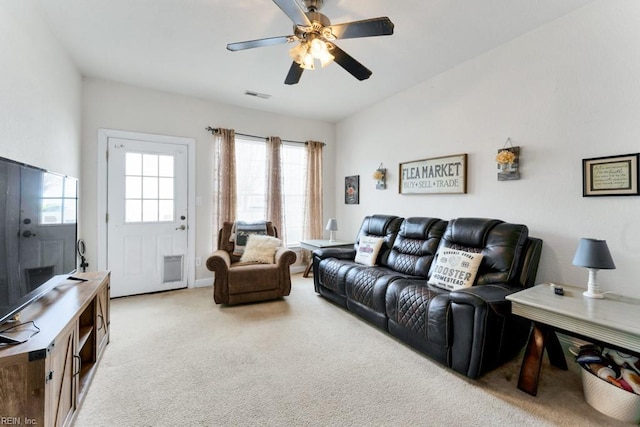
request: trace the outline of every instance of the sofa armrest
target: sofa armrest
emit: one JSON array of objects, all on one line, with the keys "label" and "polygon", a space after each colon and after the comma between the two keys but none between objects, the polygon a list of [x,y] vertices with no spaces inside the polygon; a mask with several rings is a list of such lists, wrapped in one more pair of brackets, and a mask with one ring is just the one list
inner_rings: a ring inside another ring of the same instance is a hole
[{"label": "sofa armrest", "polygon": [[[449,299],[454,303],[470,305],[476,308],[490,308],[502,315],[508,315],[510,312],[510,302],[506,300],[506,296],[522,289],[504,284],[490,284],[457,290],[449,292]],[[507,312],[503,311],[507,308]]]},{"label": "sofa armrest", "polygon": [[207,268],[211,271],[220,274],[226,274],[231,264],[231,258],[229,253],[223,250],[217,250],[207,259],[206,264]]},{"label": "sofa armrest", "polygon": [[[491,284],[478,286],[450,292],[449,297],[453,318],[453,330],[454,342],[452,350],[452,367],[459,372],[464,372],[469,378],[475,378],[503,363],[516,355],[527,339],[530,322],[511,314],[511,302],[505,299],[507,295],[521,290],[521,288],[504,284]],[[467,337],[463,340],[457,340],[461,336]]]},{"label": "sofa armrest", "polygon": [[335,258],[345,260],[354,260],[356,255],[356,250],[352,248],[322,248],[313,250],[312,254],[313,258],[316,258],[320,260],[330,258]]}]

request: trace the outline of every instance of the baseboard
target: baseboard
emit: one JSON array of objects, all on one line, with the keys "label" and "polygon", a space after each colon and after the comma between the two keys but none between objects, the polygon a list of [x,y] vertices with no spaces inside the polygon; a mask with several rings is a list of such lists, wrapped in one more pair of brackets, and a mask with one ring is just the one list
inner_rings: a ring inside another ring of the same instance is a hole
[{"label": "baseboard", "polygon": [[293,274],[300,273],[305,271],[306,267],[304,265],[294,266],[291,266],[290,270],[291,274]]},{"label": "baseboard", "polygon": [[213,284],[213,278],[206,278],[202,279],[199,279],[195,281],[194,288],[205,287],[211,287]]}]

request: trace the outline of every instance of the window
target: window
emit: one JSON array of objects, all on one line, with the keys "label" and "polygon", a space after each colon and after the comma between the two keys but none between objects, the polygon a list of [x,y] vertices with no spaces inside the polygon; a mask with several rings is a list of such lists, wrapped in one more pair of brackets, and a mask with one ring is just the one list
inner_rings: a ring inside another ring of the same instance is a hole
[{"label": "window", "polygon": [[266,185],[265,181],[266,159],[266,144],[262,141],[241,140],[236,137],[236,168],[237,202],[237,211],[238,219],[245,221],[256,221],[265,219],[266,211]]},{"label": "window", "polygon": [[[266,159],[267,153],[265,141],[259,140],[240,139],[236,136],[235,144],[236,148],[237,206],[237,218],[246,221],[255,221],[265,219],[266,215]],[[287,238],[286,244],[290,246],[296,246],[302,238],[304,218],[304,190],[306,171],[306,151],[304,146],[299,144],[283,144],[281,154],[283,182],[284,216],[284,233],[279,233]]]},{"label": "window", "polygon": [[40,212],[40,225],[72,224],[76,222],[77,189],[75,180],[63,176],[47,173],[42,174],[42,194]]},{"label": "window", "polygon": [[127,152],[125,159],[125,222],[129,223],[140,222],[161,222],[174,220],[174,156]]},{"label": "window", "polygon": [[299,244],[303,237],[304,215],[304,205],[306,170],[306,151],[304,146],[299,144],[295,145],[283,145],[282,150],[281,157],[283,165],[283,186],[284,210],[287,244],[291,246]]}]

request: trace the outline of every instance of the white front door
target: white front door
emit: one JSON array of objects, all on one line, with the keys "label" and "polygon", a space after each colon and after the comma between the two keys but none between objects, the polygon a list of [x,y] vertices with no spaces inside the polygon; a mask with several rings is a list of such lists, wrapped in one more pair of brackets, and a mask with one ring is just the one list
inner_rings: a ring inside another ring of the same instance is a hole
[{"label": "white front door", "polygon": [[115,297],[161,291],[187,287],[188,249],[188,147],[181,144],[114,138],[108,138],[107,191],[107,267],[111,272],[111,296]]}]

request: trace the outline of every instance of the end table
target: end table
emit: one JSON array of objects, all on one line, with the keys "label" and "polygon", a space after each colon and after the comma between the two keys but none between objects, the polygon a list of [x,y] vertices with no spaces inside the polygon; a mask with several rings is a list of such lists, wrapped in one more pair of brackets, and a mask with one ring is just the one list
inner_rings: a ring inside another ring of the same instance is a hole
[{"label": "end table", "polygon": [[[302,240],[300,243],[302,248],[312,251],[316,249],[327,248],[353,248],[354,242],[335,240],[312,239],[308,240]],[[313,260],[311,259],[304,272],[302,276],[306,278],[308,277],[313,264]]]},{"label": "end table", "polygon": [[541,284],[505,297],[512,302],[512,313],[534,321],[522,364],[518,384],[518,388],[532,395],[536,396],[543,354],[546,347],[551,365],[567,370],[566,360],[556,334],[558,332],[602,345],[604,344],[619,349],[640,352],[640,300],[613,294],[606,294],[604,299],[587,298],[582,295],[585,288],[562,285],[565,295],[556,295],[551,284]]}]

